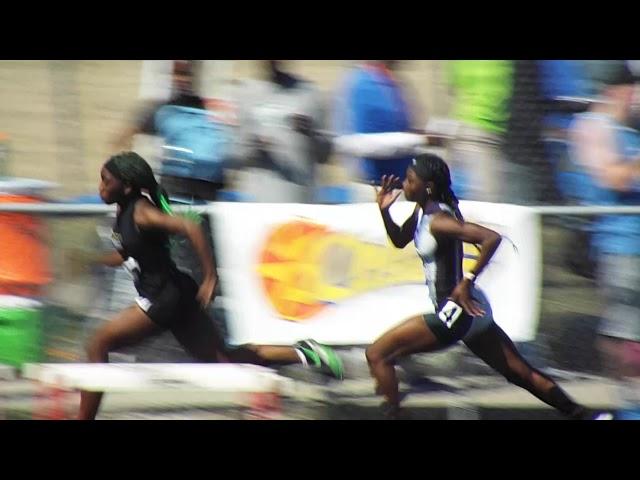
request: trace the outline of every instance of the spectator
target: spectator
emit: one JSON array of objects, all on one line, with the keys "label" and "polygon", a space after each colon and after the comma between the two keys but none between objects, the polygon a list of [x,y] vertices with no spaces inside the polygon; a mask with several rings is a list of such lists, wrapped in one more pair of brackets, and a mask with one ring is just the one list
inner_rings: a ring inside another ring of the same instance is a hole
[{"label": "spectator", "polygon": [[562,174],[573,169],[568,160],[568,129],[574,114],[586,111],[596,95],[589,77],[585,61],[575,60],[548,60],[539,62],[541,73],[541,84],[544,96],[545,112],[543,123],[543,139],[548,160],[555,172],[556,183],[564,201],[572,202],[576,198],[570,184]]},{"label": "spectator", "polygon": [[181,60],[173,61],[171,92],[170,99],[166,101],[154,102],[141,109],[132,125],[127,128],[117,136],[113,143],[113,147],[117,150],[125,149],[131,146],[132,137],[137,134],[142,134],[155,135],[158,133],[155,122],[155,115],[160,108],[166,105],[175,105],[202,109],[206,108],[203,100],[194,90],[194,70],[195,64],[193,61]]},{"label": "spectator", "polygon": [[543,120],[545,111],[539,60],[516,60],[511,63],[513,67],[512,82],[512,91],[509,103],[509,115],[504,140],[505,167],[508,173],[509,181],[506,183],[501,201],[514,204],[530,204],[542,202],[555,202],[554,190],[548,186],[553,186],[551,169],[546,160],[542,140]]},{"label": "spectator", "polygon": [[313,202],[316,180],[316,165],[327,162],[331,149],[330,140],[320,131],[324,127],[325,109],[321,94],[312,83],[285,71],[286,62],[279,60],[263,61],[263,78],[259,80],[244,80],[237,83],[237,102],[239,124],[234,152],[234,160],[236,167],[250,170],[245,176],[245,182],[241,189],[247,190],[253,201]]},{"label": "spectator", "polygon": [[[132,137],[137,134],[164,136],[167,144],[164,153],[161,183],[172,197],[196,198],[206,200],[213,200],[222,186],[222,179],[218,162],[223,162],[219,157],[225,154],[220,149],[224,144],[223,132],[209,121],[204,100],[194,90],[194,71],[196,67],[194,61],[179,60],[174,62],[171,97],[168,101],[156,102],[143,108],[132,125],[125,129],[113,142],[116,151],[130,149]],[[175,168],[174,164],[189,165],[189,159],[183,159],[179,162],[171,163],[172,147],[181,147],[194,148],[193,145],[171,145],[175,130],[182,128],[186,131],[192,128],[194,118],[198,124],[197,128],[214,143],[214,160],[202,162],[205,171],[194,172],[181,168]],[[185,109],[189,116],[189,122],[176,121],[181,115],[180,109]],[[173,117],[171,125],[165,120],[169,117]],[[174,109],[166,107],[179,107]]]},{"label": "spectator", "polygon": [[[640,205],[640,133],[626,126],[630,116],[633,99],[635,78],[625,65],[618,65],[603,82],[601,98],[586,113],[578,114],[571,127],[571,154],[575,162],[584,168],[587,176],[582,187],[584,199],[598,205]],[[640,360],[637,354],[640,346],[640,215],[603,215],[595,221],[594,244],[598,253],[599,281],[605,300],[599,332],[601,338],[599,345],[611,372],[620,377],[638,377],[640,373]]]},{"label": "spectator", "polygon": [[[585,61],[577,60],[540,60],[541,81],[544,97],[543,141],[547,163],[553,173],[553,181],[544,182],[549,190],[554,183],[558,193],[558,200],[565,203],[576,204],[580,203],[580,192],[576,190],[581,169],[569,159],[569,127],[575,114],[586,111],[594,100],[596,92]],[[591,242],[591,219],[581,216],[562,219],[566,225],[571,227],[567,240],[565,257],[569,268],[576,274],[589,278],[595,278],[595,257],[590,246]]]},{"label": "spectator", "polygon": [[[407,85],[402,83],[397,74],[399,62],[395,60],[376,60],[366,62],[356,67],[347,77],[344,88],[339,97],[339,104],[336,110],[335,129],[341,135],[364,134],[379,134],[411,131],[415,118],[413,112],[417,99],[407,97]],[[372,182],[377,183],[383,175],[393,175],[404,178],[407,167],[414,155],[399,151],[399,156],[386,157],[382,156],[359,158],[349,162],[348,169],[352,180],[368,184]],[[370,195],[370,186],[365,192]]]},{"label": "spectator", "polygon": [[509,104],[513,88],[513,62],[504,60],[457,60],[447,62],[447,78],[454,97],[452,116],[459,124],[455,137],[451,143],[449,153],[453,182],[457,185],[461,198],[491,202],[503,202],[506,194],[505,189],[509,184],[509,174],[503,151],[505,134],[509,119]]}]

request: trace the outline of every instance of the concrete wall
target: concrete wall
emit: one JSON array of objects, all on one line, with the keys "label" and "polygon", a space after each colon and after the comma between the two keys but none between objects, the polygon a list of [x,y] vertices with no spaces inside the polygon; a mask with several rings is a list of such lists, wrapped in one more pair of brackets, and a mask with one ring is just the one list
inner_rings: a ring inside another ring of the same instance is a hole
[{"label": "concrete wall", "polygon": [[124,123],[128,114],[137,101],[140,72],[140,61],[0,61],[0,131],[5,132],[10,138],[9,174],[52,181],[60,183],[60,194],[74,194],[95,190],[98,179],[98,167],[108,154],[108,142]]}]

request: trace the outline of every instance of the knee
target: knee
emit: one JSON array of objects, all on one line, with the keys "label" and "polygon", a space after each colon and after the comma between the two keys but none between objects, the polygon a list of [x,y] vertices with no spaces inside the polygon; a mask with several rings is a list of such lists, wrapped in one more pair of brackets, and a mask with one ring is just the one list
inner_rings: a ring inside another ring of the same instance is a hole
[{"label": "knee", "polygon": [[267,362],[267,347],[259,345],[248,345],[247,348],[253,355],[255,358],[255,362],[261,365],[265,365]]},{"label": "knee", "polygon": [[96,362],[105,361],[107,357],[111,347],[111,343],[108,337],[98,334],[93,337],[85,346],[85,350],[89,361]]},{"label": "knee", "polygon": [[374,345],[367,347],[365,352],[365,356],[368,364],[371,366],[380,364],[385,362],[386,358],[382,352]]}]

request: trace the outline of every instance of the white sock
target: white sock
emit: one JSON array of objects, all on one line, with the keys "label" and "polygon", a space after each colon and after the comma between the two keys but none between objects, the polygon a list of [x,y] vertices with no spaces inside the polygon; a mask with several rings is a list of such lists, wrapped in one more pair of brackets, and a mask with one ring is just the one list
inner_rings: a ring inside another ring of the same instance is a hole
[{"label": "white sock", "polygon": [[306,358],[306,357],[302,351],[296,348],[294,349],[300,359],[301,363],[305,366],[308,367],[308,362]]}]

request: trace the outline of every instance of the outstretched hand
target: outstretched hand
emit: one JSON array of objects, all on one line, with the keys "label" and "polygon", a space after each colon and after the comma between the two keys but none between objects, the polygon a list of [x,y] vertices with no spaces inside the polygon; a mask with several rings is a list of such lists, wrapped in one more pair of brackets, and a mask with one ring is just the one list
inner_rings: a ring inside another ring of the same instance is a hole
[{"label": "outstretched hand", "polygon": [[381,187],[379,188],[374,187],[376,194],[376,199],[380,209],[384,210],[390,207],[398,198],[403,193],[401,189],[394,192],[394,188],[400,180],[398,176],[389,175],[391,176],[383,175],[381,182]]}]

